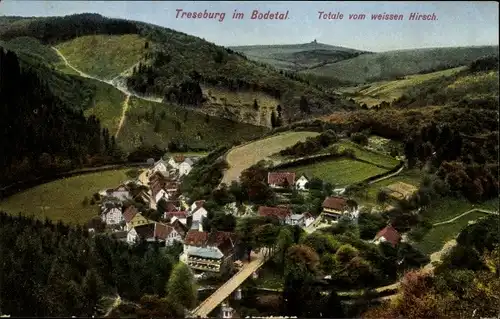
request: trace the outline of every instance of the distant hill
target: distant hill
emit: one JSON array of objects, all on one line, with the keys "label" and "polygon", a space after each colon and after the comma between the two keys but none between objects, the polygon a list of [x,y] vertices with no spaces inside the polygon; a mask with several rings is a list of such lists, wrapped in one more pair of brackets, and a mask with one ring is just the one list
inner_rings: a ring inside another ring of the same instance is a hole
[{"label": "distant hill", "polygon": [[493,110],[498,108],[499,89],[498,84],[499,79],[498,64],[498,58],[494,56],[480,58],[469,65],[430,73],[411,75],[399,80],[374,82],[366,85],[359,85],[355,87],[343,88],[338,90],[348,98],[352,98],[365,108],[385,108],[389,107],[410,108],[429,106],[443,106],[464,107],[476,109],[488,109]]},{"label": "distant hill", "polygon": [[[79,14],[63,17],[50,17],[23,19],[12,17],[1,17],[0,40],[7,41],[20,37],[28,37],[35,38],[45,45],[56,46],[63,54],[67,54],[69,62],[76,64],[89,74],[112,78],[118,76],[118,66],[131,68],[120,77],[128,88],[140,94],[162,98],[167,102],[190,108],[195,108],[213,115],[223,115],[229,119],[253,124],[270,126],[272,114],[279,119],[275,124],[303,119],[311,116],[331,113],[332,111],[352,109],[356,106],[339,95],[326,92],[317,85],[309,85],[310,81],[295,74],[282,72],[250,60],[243,55],[193,36],[165,28],[141,22],[107,18],[97,14]],[[124,40],[117,40],[112,36],[128,36],[133,42],[135,59],[126,51],[131,45]],[[239,94],[243,92],[255,92],[255,94]],[[141,43],[145,44],[142,48],[135,46]],[[136,65],[131,65],[136,58]],[[231,104],[229,100],[238,102]],[[266,101],[263,107],[261,101]]]},{"label": "distant hill", "polygon": [[354,58],[306,70],[300,73],[307,74],[318,75],[331,77],[341,81],[357,83],[365,83],[383,80],[392,80],[402,76],[420,73],[426,73],[461,66],[466,65],[483,56],[494,55],[498,56],[498,46],[478,46],[474,47],[459,47],[418,49],[393,51],[371,54],[364,54]]},{"label": "distant hill", "polygon": [[243,54],[252,60],[272,65],[277,68],[285,70],[290,70],[297,71],[321,66],[327,64],[349,59],[369,52],[348,48],[320,43],[314,42],[300,44],[278,45],[264,45],[234,46],[229,48]]}]

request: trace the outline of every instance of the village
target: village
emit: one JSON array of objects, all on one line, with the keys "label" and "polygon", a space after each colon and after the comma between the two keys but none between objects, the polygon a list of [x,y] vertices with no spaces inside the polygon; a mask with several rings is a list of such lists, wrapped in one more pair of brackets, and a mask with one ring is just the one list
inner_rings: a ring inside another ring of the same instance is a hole
[{"label": "village", "polygon": [[[166,247],[182,244],[182,252],[178,259],[187,265],[197,279],[220,273],[225,270],[240,269],[245,258],[236,254],[238,240],[235,232],[204,229],[204,221],[208,218],[209,212],[205,206],[205,201],[197,198],[186,198],[180,191],[181,180],[189,174],[200,157],[188,157],[181,155],[165,156],[166,160],[148,160],[148,168],[143,170],[136,179],[127,181],[112,189],[103,190],[99,192],[100,221],[109,236],[132,245],[142,242],[159,244]],[[277,205],[273,207],[231,203],[224,206],[222,213],[234,216],[235,220],[257,216],[275,218],[282,225],[299,226],[309,235],[318,229],[329,227],[342,219],[356,223],[361,208],[354,200],[341,196],[344,190],[335,189],[332,194],[323,199],[321,213],[315,216],[309,212],[296,213],[287,205]],[[269,172],[267,178],[268,186],[277,191],[291,189],[304,193],[308,192],[309,178],[304,175],[298,177],[292,172]],[[377,244],[385,241],[394,247],[404,238],[389,224],[378,232],[371,242]],[[405,185],[384,188],[388,195],[398,198],[406,197],[399,189]],[[228,305],[223,304],[223,318],[230,318],[233,312]],[[95,232],[97,227],[89,223],[88,228],[89,232]],[[151,218],[151,212],[156,213],[157,218]],[[251,276],[258,277],[256,270]]]}]

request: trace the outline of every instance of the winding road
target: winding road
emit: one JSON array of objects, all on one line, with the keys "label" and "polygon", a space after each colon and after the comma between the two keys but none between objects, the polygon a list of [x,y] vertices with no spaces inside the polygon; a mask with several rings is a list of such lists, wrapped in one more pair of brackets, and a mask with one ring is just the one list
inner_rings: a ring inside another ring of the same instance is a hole
[{"label": "winding road", "polygon": [[130,68],[126,70],[111,80],[107,80],[96,77],[88,74],[80,70],[70,63],[66,58],[56,47],[51,47],[55,51],[65,64],[67,66],[76,72],[82,77],[92,79],[112,86],[126,95],[125,99],[123,103],[123,108],[122,113],[115,136],[116,138],[121,130],[129,107],[129,101],[131,96],[135,97],[139,99],[151,102],[159,103],[163,103],[161,98],[157,97],[147,96],[140,95],[136,93],[129,90],[126,85],[125,78],[122,76],[130,70]]}]

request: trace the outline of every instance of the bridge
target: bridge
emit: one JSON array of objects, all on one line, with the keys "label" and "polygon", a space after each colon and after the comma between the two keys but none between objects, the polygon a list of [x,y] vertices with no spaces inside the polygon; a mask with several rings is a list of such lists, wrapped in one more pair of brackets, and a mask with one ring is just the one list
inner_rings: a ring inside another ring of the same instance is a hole
[{"label": "bridge", "polygon": [[191,317],[196,317],[207,318],[210,313],[220,304],[226,299],[249,277],[265,263],[270,257],[267,253],[267,249],[261,249],[259,253],[252,252],[250,262],[245,263],[241,269],[230,279],[220,287],[210,296],[206,299],[197,307],[191,311]]}]

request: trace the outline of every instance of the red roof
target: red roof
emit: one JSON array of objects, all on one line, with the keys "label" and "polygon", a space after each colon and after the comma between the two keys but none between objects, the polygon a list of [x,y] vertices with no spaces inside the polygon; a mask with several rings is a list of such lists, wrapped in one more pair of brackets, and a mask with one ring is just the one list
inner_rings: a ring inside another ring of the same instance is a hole
[{"label": "red roof", "polygon": [[185,238],[184,243],[187,245],[201,247],[209,245],[212,246],[220,247],[221,245],[228,244],[232,246],[235,240],[235,234],[230,232],[217,231],[209,233],[210,232],[202,232],[195,230],[189,230]]},{"label": "red roof", "polygon": [[155,223],[155,226],[154,237],[157,238],[165,240],[175,229],[173,227],[160,223]]},{"label": "red roof", "polygon": [[168,202],[167,203],[165,208],[166,210],[166,212],[174,212],[178,210],[177,206],[173,203],[170,201]]},{"label": "red roof", "polygon": [[206,243],[208,239],[208,232],[201,232],[197,230],[189,230],[185,238],[184,242],[186,245],[195,246],[204,246]]},{"label": "red roof", "polygon": [[269,172],[268,175],[268,184],[271,185],[283,186],[286,180],[287,182],[288,180],[288,185],[292,186],[295,182],[295,178],[296,174],[292,172]]},{"label": "red roof", "polygon": [[322,205],[323,208],[331,209],[339,211],[344,211],[347,207],[347,200],[344,198],[332,196],[333,197],[327,197],[324,201]]},{"label": "red roof", "polygon": [[258,212],[259,216],[274,216],[280,219],[285,219],[285,218],[290,216],[292,214],[291,213],[290,209],[281,207],[272,207],[260,206]]},{"label": "red roof", "polygon": [[375,237],[375,240],[379,239],[380,237],[384,237],[386,241],[390,243],[393,247],[394,246],[399,243],[401,239],[401,235],[397,232],[398,231],[391,226],[393,225],[388,225],[377,233]]},{"label": "red roof", "polygon": [[123,214],[125,222],[128,223],[130,222],[137,213],[139,213],[136,207],[132,205],[128,207]]},{"label": "red roof", "polygon": [[174,228],[170,226],[161,223],[155,222],[157,223],[153,223],[144,225],[137,226],[134,228],[137,233],[141,238],[148,239],[156,238],[157,239],[166,240],[172,231],[174,231]]},{"label": "red roof", "polygon": [[171,226],[183,237],[186,233],[187,229],[187,226],[183,224],[183,223],[178,220],[180,219],[177,219],[173,221],[175,222],[171,222]]},{"label": "red roof", "polygon": [[187,212],[185,211],[170,211],[165,213],[166,218],[171,218],[175,216],[176,217],[181,219],[182,218],[187,218]]}]

